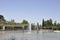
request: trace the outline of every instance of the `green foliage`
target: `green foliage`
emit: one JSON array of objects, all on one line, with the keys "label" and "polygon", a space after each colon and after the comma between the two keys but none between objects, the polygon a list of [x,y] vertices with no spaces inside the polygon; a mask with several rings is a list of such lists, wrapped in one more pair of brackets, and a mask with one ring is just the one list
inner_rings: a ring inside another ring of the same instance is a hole
[{"label": "green foliage", "polygon": [[0,21],[5,21],[4,16],[2,15],[0,15]]},{"label": "green foliage", "polygon": [[52,19],[48,19],[50,20],[47,20],[47,26],[52,26]]},{"label": "green foliage", "polygon": [[23,20],[22,23],[23,24],[29,24],[27,20]]},{"label": "green foliage", "polygon": [[56,26],[56,20],[53,25]]},{"label": "green foliage", "polygon": [[1,19],[0,24],[6,24],[6,21],[2,21]]},{"label": "green foliage", "polygon": [[44,22],[44,18],[42,21],[42,27],[46,26],[45,25]]},{"label": "green foliage", "polygon": [[56,23],[56,20],[53,25],[54,26],[53,29],[56,30],[60,30],[60,23]]},{"label": "green foliage", "polygon": [[59,22],[56,26],[57,29],[60,30],[60,25]]},{"label": "green foliage", "polygon": [[[43,18],[42,23],[42,28],[45,28],[43,27],[48,28],[53,28],[55,30],[60,30],[60,23],[56,23],[56,21],[54,21],[54,24],[52,20],[53,19],[46,20],[46,22]],[[9,25],[23,25],[27,24],[28,26],[29,22],[27,20],[23,20],[22,23],[16,23],[14,20],[8,21],[5,20],[3,15],[0,15],[0,24]],[[38,26],[39,28],[39,24],[37,22],[37,25],[33,24],[31,24],[31,26],[33,30],[37,29]]]},{"label": "green foliage", "polygon": [[7,22],[8,25],[15,25],[15,23],[13,22]]},{"label": "green foliage", "polygon": [[31,24],[32,31],[33,30],[37,29],[36,28],[36,25],[35,24]]},{"label": "green foliage", "polygon": [[44,21],[44,26],[47,26],[47,21]]},{"label": "green foliage", "polygon": [[42,28],[45,28],[43,27],[48,28],[52,28],[53,24],[52,23],[52,19],[50,19],[46,21],[45,22],[43,18],[42,23]]},{"label": "green foliage", "polygon": [[51,28],[52,29],[53,28],[55,30],[60,30],[60,23],[57,24],[55,20],[54,24],[52,23],[52,19],[50,19],[46,21],[45,22],[43,18],[42,23],[42,27],[45,28],[43,27],[47,28]]}]

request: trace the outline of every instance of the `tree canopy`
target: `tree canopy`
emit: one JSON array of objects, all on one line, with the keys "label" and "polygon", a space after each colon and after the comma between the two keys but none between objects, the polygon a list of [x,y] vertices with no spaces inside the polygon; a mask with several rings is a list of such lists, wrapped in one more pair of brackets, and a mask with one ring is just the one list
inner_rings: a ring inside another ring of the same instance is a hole
[{"label": "tree canopy", "polygon": [[0,15],[0,21],[5,21],[4,16],[2,15]]},{"label": "tree canopy", "polygon": [[22,24],[29,24],[27,20],[24,19],[22,22]]}]

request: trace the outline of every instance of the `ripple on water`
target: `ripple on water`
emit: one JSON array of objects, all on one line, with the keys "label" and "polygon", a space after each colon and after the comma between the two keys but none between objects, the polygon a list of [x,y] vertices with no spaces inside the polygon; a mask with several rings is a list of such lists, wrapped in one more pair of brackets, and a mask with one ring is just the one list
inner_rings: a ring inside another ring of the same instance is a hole
[{"label": "ripple on water", "polygon": [[1,34],[0,35],[0,40],[11,40],[9,39],[14,40],[60,40],[60,33],[50,32],[38,32],[38,35],[36,31],[32,31],[30,34],[26,32],[22,33],[24,32],[17,32],[13,31],[15,32],[12,31],[10,32],[4,32]]}]

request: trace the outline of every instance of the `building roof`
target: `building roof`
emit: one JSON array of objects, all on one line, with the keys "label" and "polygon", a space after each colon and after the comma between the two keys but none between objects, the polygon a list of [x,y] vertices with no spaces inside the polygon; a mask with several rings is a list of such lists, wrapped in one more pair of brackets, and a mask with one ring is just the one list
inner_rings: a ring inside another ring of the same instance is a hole
[{"label": "building roof", "polygon": [[21,27],[28,26],[28,24],[22,24],[18,25],[20,24],[13,25],[9,25],[5,24],[5,25],[4,24],[0,24],[0,26],[8,26],[9,28],[9,26],[12,27],[16,26],[17,27]]}]

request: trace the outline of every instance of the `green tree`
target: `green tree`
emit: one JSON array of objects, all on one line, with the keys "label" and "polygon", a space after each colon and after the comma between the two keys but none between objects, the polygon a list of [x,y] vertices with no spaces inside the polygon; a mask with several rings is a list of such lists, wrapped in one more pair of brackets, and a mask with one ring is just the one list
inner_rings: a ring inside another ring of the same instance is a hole
[{"label": "green tree", "polygon": [[52,26],[53,25],[52,20],[53,19],[48,20],[50,21],[50,26]]},{"label": "green tree", "polygon": [[52,28],[53,24],[52,23],[52,19],[51,19],[44,21],[44,18],[42,21],[42,28]]},{"label": "green tree", "polygon": [[5,21],[4,16],[2,15],[0,15],[0,21]]},{"label": "green tree", "polygon": [[56,29],[59,30],[60,30],[60,24],[59,22],[56,26]]},{"label": "green tree", "polygon": [[56,20],[53,25],[56,26]]},{"label": "green tree", "polygon": [[48,19],[50,20],[47,20],[47,26],[52,26],[52,19]]},{"label": "green tree", "polygon": [[44,21],[44,25],[46,28],[47,24],[47,21]]},{"label": "green tree", "polygon": [[32,31],[33,30],[37,29],[36,28],[36,25],[35,24],[31,24]]},{"label": "green tree", "polygon": [[27,20],[23,20],[22,23],[23,24],[29,24]]},{"label": "green tree", "polygon": [[51,29],[53,28],[52,19],[50,19],[46,21],[46,28]]},{"label": "green tree", "polygon": [[44,22],[44,18],[42,21],[42,27],[46,26],[45,25]]}]

